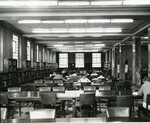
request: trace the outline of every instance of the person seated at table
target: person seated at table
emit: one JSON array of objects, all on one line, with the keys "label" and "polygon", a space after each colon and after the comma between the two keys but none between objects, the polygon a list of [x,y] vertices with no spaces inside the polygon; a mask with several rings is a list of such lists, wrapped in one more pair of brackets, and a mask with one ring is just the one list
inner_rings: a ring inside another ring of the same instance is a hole
[{"label": "person seated at table", "polygon": [[104,74],[99,74],[101,75],[97,78],[102,79],[106,78],[102,75]]},{"label": "person seated at table", "polygon": [[84,83],[88,82],[91,82],[87,77],[86,73],[85,75],[84,73],[83,75],[78,81],[78,83],[84,82],[82,83],[86,82]]},{"label": "person seated at table", "polygon": [[63,81],[67,81],[59,72],[55,72],[55,75],[53,79],[54,80],[62,79]]},{"label": "person seated at table", "polygon": [[98,76],[98,75],[94,69],[90,76]]},{"label": "person seated at table", "polygon": [[144,83],[141,87],[138,92],[138,95],[143,95],[143,107],[146,108],[146,102],[147,94],[150,94],[150,77],[146,77],[143,79],[143,83]]}]

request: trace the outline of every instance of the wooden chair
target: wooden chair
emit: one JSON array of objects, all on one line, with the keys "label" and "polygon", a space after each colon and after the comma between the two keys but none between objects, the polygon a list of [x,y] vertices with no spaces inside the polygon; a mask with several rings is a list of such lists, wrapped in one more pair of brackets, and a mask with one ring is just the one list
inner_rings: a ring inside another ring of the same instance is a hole
[{"label": "wooden chair", "polygon": [[64,87],[68,90],[73,90],[73,82],[67,82],[63,83]]},{"label": "wooden chair", "polygon": [[51,87],[39,87],[39,91],[41,92],[46,91],[51,91]]},{"label": "wooden chair", "polygon": [[42,122],[43,120],[43,122],[48,121],[55,121],[56,115],[56,110],[54,109],[39,109],[35,110],[29,112],[29,117],[31,120],[32,121]]},{"label": "wooden chair", "polygon": [[0,108],[1,119],[4,119],[2,120],[7,119],[7,108]]},{"label": "wooden chair", "polygon": [[83,87],[86,86],[91,86],[91,83],[89,82],[81,82],[81,89],[85,88]]},{"label": "wooden chair", "polygon": [[53,88],[54,87],[58,87],[58,84],[56,83],[47,83],[47,86]]},{"label": "wooden chair", "polygon": [[21,87],[10,87],[9,89],[8,87],[8,92],[21,92]]},{"label": "wooden chair", "polygon": [[140,118],[140,111],[143,110],[144,111],[145,110],[147,116],[149,116],[150,112],[150,94],[147,94],[146,102],[143,102],[143,104],[139,104],[138,107],[138,115]]},{"label": "wooden chair", "polygon": [[[0,93],[0,107],[6,108],[8,112],[8,117],[11,116],[13,117],[14,113],[14,110],[15,108],[19,108],[19,113],[21,117],[21,106],[20,108],[19,103],[14,102],[10,102],[8,99],[8,93],[4,92],[6,93]],[[12,112],[11,113],[11,111],[12,111]]]},{"label": "wooden chair", "polygon": [[83,112],[90,113],[90,116],[95,116],[96,115],[97,105],[96,107],[95,93],[85,93],[87,94],[83,93],[85,94],[80,94],[80,99],[79,97],[80,105],[80,118],[82,116]]},{"label": "wooden chair", "polygon": [[111,86],[107,85],[101,85],[103,86],[99,86],[99,90],[101,91],[102,90],[111,90]]},{"label": "wooden chair", "polygon": [[84,92],[96,92],[96,87],[94,86],[84,86]]},{"label": "wooden chair", "polygon": [[62,92],[60,93],[64,92],[65,94],[65,87],[53,87],[52,90],[54,92]]},{"label": "wooden chair", "polygon": [[129,113],[129,107],[111,107],[107,109],[106,110],[106,114],[107,118],[116,117],[129,117],[130,116]]},{"label": "wooden chair", "polygon": [[132,90],[122,90],[121,93],[121,95],[132,95]]},{"label": "wooden chair", "polygon": [[63,83],[63,80],[61,79],[53,79],[53,83],[55,83],[59,84]]},{"label": "wooden chair", "polygon": [[61,102],[57,102],[56,94],[55,93],[47,92],[42,92],[41,94],[40,92],[41,103],[41,107],[44,108],[51,108],[56,109],[56,113],[58,110],[59,108],[61,111],[61,115],[62,115],[64,110],[63,109],[63,103]]},{"label": "wooden chair", "polygon": [[129,107],[130,111],[130,118],[132,116],[132,112],[133,110],[132,109],[134,105],[134,101],[132,96],[130,95],[124,95],[120,96],[117,96],[116,101],[117,108],[118,107]]}]

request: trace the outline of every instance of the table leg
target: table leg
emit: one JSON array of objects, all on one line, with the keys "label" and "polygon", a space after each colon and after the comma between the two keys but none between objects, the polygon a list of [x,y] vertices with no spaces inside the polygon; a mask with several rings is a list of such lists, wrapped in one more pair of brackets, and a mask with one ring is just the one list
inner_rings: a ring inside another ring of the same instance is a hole
[{"label": "table leg", "polygon": [[19,116],[21,116],[21,102],[19,102]]},{"label": "table leg", "polygon": [[73,111],[73,117],[76,117],[76,105],[75,107],[76,100],[74,98],[73,101],[72,105]]}]

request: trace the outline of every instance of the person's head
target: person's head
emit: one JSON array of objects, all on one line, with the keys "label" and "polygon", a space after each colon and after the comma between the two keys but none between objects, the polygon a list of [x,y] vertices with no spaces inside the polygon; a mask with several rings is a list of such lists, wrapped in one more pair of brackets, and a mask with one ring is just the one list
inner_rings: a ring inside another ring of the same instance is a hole
[{"label": "person's head", "polygon": [[84,74],[83,73],[82,78],[87,78],[87,76],[88,75]]},{"label": "person's head", "polygon": [[144,76],[143,82],[150,82],[150,77],[146,76],[145,78]]}]

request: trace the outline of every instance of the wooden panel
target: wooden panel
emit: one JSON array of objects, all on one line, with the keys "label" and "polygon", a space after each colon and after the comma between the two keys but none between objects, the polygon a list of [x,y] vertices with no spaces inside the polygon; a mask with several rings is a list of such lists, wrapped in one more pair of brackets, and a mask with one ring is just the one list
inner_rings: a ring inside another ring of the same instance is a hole
[{"label": "wooden panel", "polygon": [[150,78],[150,27],[148,30],[148,69],[149,73],[148,74]]},{"label": "wooden panel", "polygon": [[0,72],[3,71],[3,34],[1,26],[0,29]]},{"label": "wooden panel", "polygon": [[125,46],[124,45],[120,45],[119,49],[120,47],[119,51],[120,55],[119,56],[120,70],[120,74],[119,77],[121,80],[125,80]]},{"label": "wooden panel", "polygon": [[133,59],[132,66],[132,83],[138,85],[142,84],[141,83],[141,73],[140,75],[141,69],[141,37],[139,37],[135,36],[134,38],[133,36],[133,50],[132,48],[133,52],[133,56],[132,61]]}]

